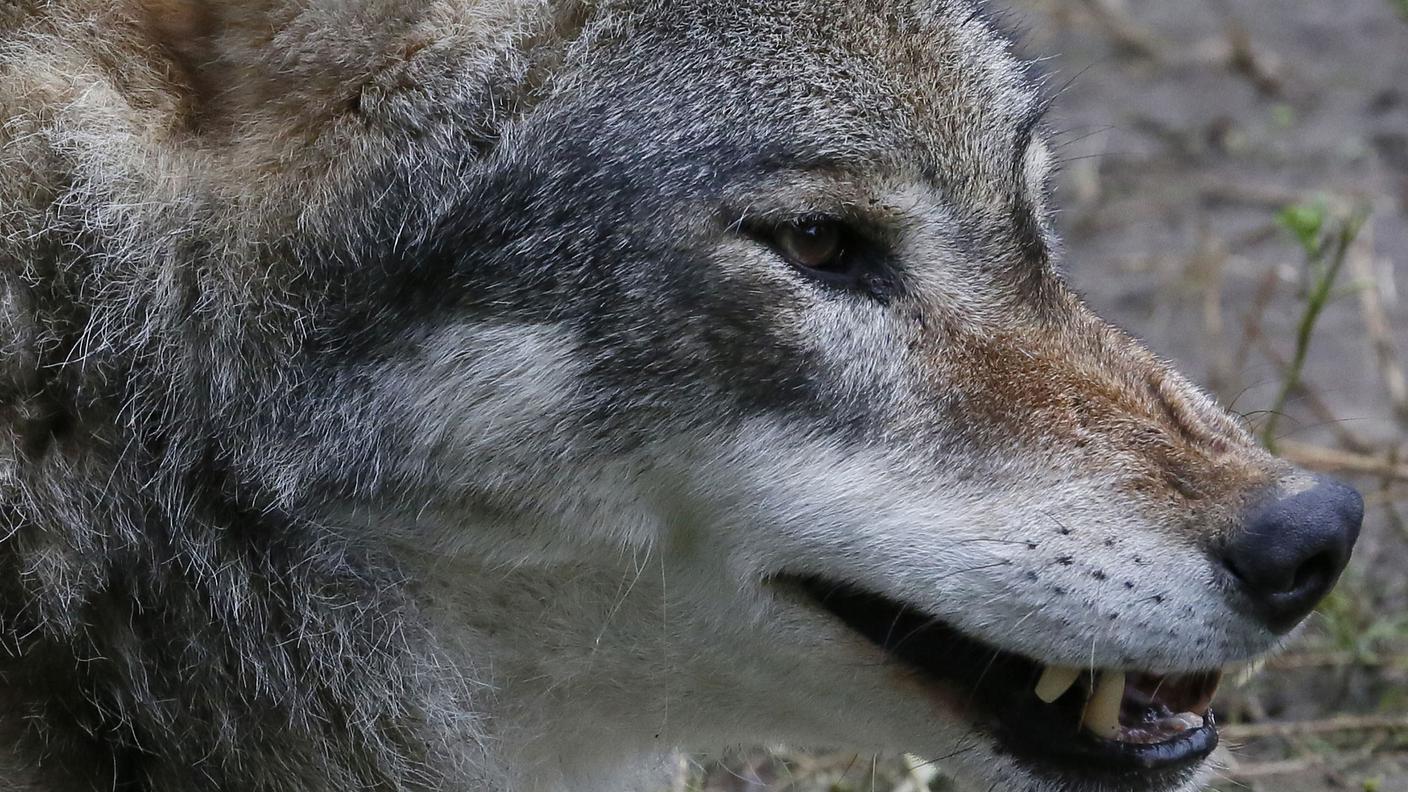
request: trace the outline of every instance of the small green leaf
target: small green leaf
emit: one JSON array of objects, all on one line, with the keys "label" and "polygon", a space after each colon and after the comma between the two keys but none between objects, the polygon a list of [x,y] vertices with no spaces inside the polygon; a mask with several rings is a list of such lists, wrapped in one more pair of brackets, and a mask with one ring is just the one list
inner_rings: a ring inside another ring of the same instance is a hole
[{"label": "small green leaf", "polygon": [[1293,127],[1296,123],[1297,117],[1294,107],[1286,103],[1278,103],[1271,108],[1271,118],[1274,125],[1279,128],[1286,129]]},{"label": "small green leaf", "polygon": [[1320,249],[1320,234],[1326,220],[1326,210],[1323,204],[1311,204],[1303,203],[1289,206],[1282,210],[1277,217],[1278,222],[1294,234],[1304,250],[1313,255]]}]

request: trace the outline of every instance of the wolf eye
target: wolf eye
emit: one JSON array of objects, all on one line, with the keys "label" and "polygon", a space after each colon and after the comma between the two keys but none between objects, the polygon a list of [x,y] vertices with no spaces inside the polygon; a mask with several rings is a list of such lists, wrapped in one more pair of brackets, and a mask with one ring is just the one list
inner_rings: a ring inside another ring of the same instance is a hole
[{"label": "wolf eye", "polygon": [[777,245],[781,252],[799,266],[818,270],[835,271],[842,252],[841,232],[835,223],[823,222],[806,222],[783,227],[777,234]]},{"label": "wolf eye", "polygon": [[801,274],[839,288],[858,291],[883,300],[892,293],[896,285],[886,264],[888,256],[884,248],[868,233],[843,220],[821,217],[812,217],[779,224],[762,223],[745,225],[743,230],[754,240],[771,248]]}]

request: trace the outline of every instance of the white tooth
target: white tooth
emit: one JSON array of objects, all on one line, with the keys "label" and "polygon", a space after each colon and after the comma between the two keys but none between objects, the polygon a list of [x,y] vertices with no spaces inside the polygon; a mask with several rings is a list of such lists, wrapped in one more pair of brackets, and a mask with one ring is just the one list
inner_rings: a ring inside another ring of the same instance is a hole
[{"label": "white tooth", "polygon": [[1111,740],[1117,739],[1121,730],[1119,719],[1125,686],[1125,673],[1118,671],[1101,672],[1091,698],[1087,702],[1083,715],[1082,724],[1089,730],[1098,736]]},{"label": "white tooth", "polygon": [[1074,685],[1081,673],[1081,669],[1072,667],[1058,666],[1048,666],[1036,684],[1035,693],[1040,700],[1048,704],[1055,702]]}]

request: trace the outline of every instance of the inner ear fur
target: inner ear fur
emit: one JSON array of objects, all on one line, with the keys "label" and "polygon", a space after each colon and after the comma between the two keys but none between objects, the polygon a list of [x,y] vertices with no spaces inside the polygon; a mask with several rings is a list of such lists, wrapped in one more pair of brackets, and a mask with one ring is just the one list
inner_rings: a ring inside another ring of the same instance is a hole
[{"label": "inner ear fur", "polygon": [[206,99],[214,88],[207,84],[202,66],[212,61],[211,35],[214,21],[207,3],[202,0],[136,0],[135,13],[148,54],[156,59],[158,67],[186,101],[187,122],[193,124],[199,112],[207,103]]}]

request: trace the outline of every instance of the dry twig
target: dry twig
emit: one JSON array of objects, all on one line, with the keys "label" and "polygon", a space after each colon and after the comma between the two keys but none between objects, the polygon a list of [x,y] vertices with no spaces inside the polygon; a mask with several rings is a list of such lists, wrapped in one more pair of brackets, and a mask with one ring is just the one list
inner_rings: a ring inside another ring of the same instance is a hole
[{"label": "dry twig", "polygon": [[1085,5],[1093,17],[1106,31],[1117,48],[1131,55],[1159,61],[1159,48],[1152,33],[1136,23],[1118,0],[1085,0]]},{"label": "dry twig", "polygon": [[1408,481],[1408,465],[1389,457],[1335,449],[1283,440],[1277,445],[1277,453],[1284,458],[1301,466],[1322,472],[1336,472],[1369,475],[1392,481]]},{"label": "dry twig", "polygon": [[1306,652],[1282,655],[1267,661],[1266,668],[1277,670],[1293,670],[1319,668],[1340,668],[1352,666],[1367,668],[1384,668],[1398,666],[1408,668],[1408,653],[1380,652],[1369,654],[1347,651],[1333,651],[1329,652]]},{"label": "dry twig", "polygon": [[1220,732],[1226,738],[1233,741],[1242,741],[1270,737],[1287,737],[1341,733],[1347,732],[1388,730],[1395,731],[1408,730],[1408,715],[1392,716],[1341,716],[1317,720],[1221,725]]},{"label": "dry twig", "polygon": [[[1367,335],[1372,343],[1382,377],[1396,416],[1402,422],[1408,423],[1408,381],[1398,355],[1379,282],[1374,270],[1373,245],[1366,239],[1355,247],[1349,259],[1352,274],[1359,283],[1358,294]],[[1372,226],[1365,225],[1366,236],[1372,233]]]}]

